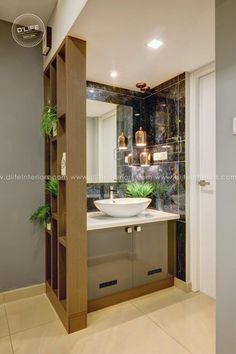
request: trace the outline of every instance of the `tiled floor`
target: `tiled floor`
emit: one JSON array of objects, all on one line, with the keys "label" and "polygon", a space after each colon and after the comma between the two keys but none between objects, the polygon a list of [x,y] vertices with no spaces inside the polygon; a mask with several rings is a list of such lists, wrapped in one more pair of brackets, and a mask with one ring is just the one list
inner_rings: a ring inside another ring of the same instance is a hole
[{"label": "tiled floor", "polygon": [[187,294],[179,289],[173,287],[121,304],[89,314],[88,321],[88,328],[73,334],[67,335],[45,295],[38,296],[5,304],[0,306],[0,354],[113,354],[215,354],[215,301],[200,293],[196,294]]}]

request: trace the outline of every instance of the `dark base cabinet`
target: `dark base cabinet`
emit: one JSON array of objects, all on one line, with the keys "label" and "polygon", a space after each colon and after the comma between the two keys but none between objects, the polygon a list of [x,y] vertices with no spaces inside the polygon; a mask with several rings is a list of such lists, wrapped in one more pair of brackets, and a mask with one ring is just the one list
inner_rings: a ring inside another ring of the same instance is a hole
[{"label": "dark base cabinet", "polygon": [[158,222],[147,224],[88,231],[88,296],[89,300],[93,300],[136,287],[163,279],[168,276],[168,271],[167,267],[168,261],[168,222]]},{"label": "dark base cabinet", "polygon": [[88,232],[88,299],[91,300],[115,293],[130,288],[132,285],[132,234],[128,233],[129,230],[123,227],[116,227],[118,228],[103,229]]},{"label": "dark base cabinet", "polygon": [[167,240],[168,227],[167,222],[159,222],[157,223],[145,224],[134,228],[133,237],[133,286],[135,287],[162,279],[166,277],[168,272],[167,268],[168,260],[168,238]]}]

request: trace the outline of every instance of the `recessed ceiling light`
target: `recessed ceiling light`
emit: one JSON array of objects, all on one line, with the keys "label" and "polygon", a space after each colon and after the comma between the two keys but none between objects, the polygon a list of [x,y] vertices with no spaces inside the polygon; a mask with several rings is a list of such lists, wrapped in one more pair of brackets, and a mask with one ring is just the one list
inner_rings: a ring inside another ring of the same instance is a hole
[{"label": "recessed ceiling light", "polygon": [[155,39],[154,39],[148,43],[147,46],[151,48],[156,49],[163,45],[163,42],[159,40]]},{"label": "recessed ceiling light", "polygon": [[90,93],[94,93],[94,89],[90,89],[89,91]]},{"label": "recessed ceiling light", "polygon": [[116,78],[118,76],[118,72],[114,70],[112,71],[111,71],[110,75],[112,78]]}]

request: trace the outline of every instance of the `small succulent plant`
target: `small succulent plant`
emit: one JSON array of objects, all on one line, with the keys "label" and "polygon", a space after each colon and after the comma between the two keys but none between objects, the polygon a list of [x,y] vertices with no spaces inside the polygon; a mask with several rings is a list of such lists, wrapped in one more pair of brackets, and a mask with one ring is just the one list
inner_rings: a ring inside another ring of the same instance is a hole
[{"label": "small succulent plant", "polygon": [[130,182],[127,186],[127,188],[126,193],[128,197],[138,197],[140,198],[151,197],[153,196],[155,192],[155,188],[153,184],[149,182],[142,182],[144,183],[136,182]]}]

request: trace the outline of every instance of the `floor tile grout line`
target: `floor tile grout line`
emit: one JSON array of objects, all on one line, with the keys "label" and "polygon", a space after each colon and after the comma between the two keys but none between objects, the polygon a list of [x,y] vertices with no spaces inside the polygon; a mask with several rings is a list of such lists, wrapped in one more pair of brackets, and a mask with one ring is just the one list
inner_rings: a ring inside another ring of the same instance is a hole
[{"label": "floor tile grout line", "polygon": [[14,354],[14,351],[12,341],[11,335],[9,322],[6,308],[5,304],[2,306],[4,306],[4,310],[6,318],[8,329],[10,342],[12,351],[12,354]]},{"label": "floor tile grout line", "polygon": [[60,321],[59,319],[55,319],[55,320],[44,322],[46,323],[42,323],[28,328],[26,328],[22,330],[17,331],[13,333],[10,333],[10,336],[13,336],[23,332],[29,331],[29,330],[44,326],[48,325],[48,324]]},{"label": "floor tile grout line", "polygon": [[149,315],[139,308],[133,303],[131,304],[137,309],[145,316],[157,327],[164,333],[174,340],[177,343],[186,350],[189,354],[193,354],[193,352],[188,349],[185,345],[180,342],[174,337],[170,334],[150,317]]}]

